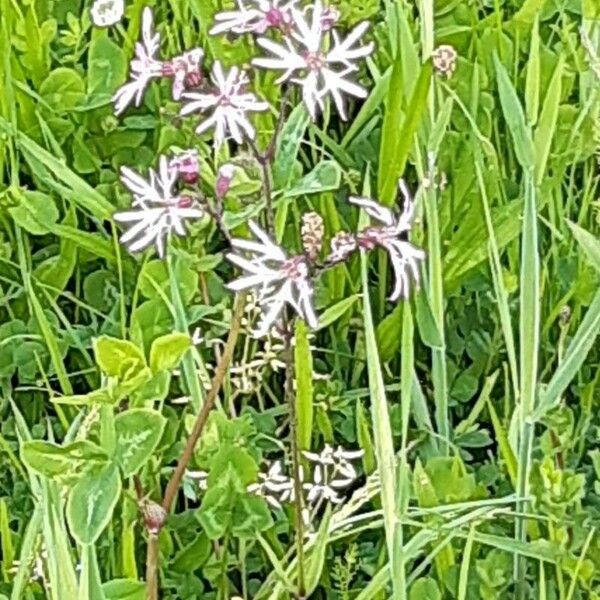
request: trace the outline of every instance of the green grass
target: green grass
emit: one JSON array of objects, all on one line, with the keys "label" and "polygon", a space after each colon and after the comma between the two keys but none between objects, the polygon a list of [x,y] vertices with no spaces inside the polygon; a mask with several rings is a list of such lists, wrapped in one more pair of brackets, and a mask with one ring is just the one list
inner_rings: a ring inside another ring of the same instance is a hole
[{"label": "green grass", "polygon": [[[249,89],[273,105],[255,119],[258,152],[265,151],[281,118],[277,145],[263,168],[247,144],[214,149],[211,134],[195,135],[196,119],[180,118],[167,81],[151,83],[141,107],[114,118],[109,98],[126,77],[145,2],[132,0],[120,25],[103,29],[90,25],[88,0],[0,2],[0,600],[142,600],[155,571],[160,599],[294,598],[380,600],[535,598],[569,600],[600,597],[600,444],[598,437],[600,298],[600,12],[592,0],[496,0],[490,2],[335,0],[344,34],[365,18],[375,49],[354,75],[369,92],[365,101],[349,101],[347,123],[330,103],[313,123],[296,88],[288,94],[272,75],[252,71]],[[348,196],[372,196],[399,215],[398,177],[406,181],[417,205],[410,241],[426,251],[420,284],[407,301],[389,302],[393,267],[383,250],[360,251],[317,277],[313,296],[320,323],[313,332],[302,319],[290,318],[288,337],[252,338],[257,313],[249,303],[240,322],[228,284],[239,272],[224,257],[231,250],[221,230],[246,238],[250,218],[266,226],[267,205],[274,208],[274,237],[291,254],[302,252],[302,215],[313,210],[324,219],[323,260],[335,233],[359,231],[376,222],[347,201]],[[189,147],[198,150],[202,172],[195,192],[213,203],[218,168],[231,161],[237,172],[224,201],[221,229],[209,216],[191,224],[187,237],[169,240],[166,262],[150,250],[134,257],[119,245],[120,227],[111,217],[132,201],[118,179],[121,165],[145,173],[161,156]],[[245,65],[262,50],[248,37],[207,36],[215,13],[233,2],[156,0],[153,4],[163,57],[202,46],[207,68],[214,60]],[[300,452],[320,453],[326,445],[362,451],[351,486],[336,489],[342,502],[308,502],[303,484],[317,478],[315,466]],[[294,483],[302,498],[275,509],[246,489],[277,460],[286,474],[303,469],[305,479]],[[188,476],[177,489],[169,516],[156,511],[198,418],[202,431],[187,468],[208,473],[205,489]],[[458,52],[452,76],[441,75],[431,52],[445,43]],[[240,326],[231,364],[222,369],[228,335]],[[216,391],[215,404],[204,422],[201,409]],[[198,327],[202,340],[187,340]]]}]

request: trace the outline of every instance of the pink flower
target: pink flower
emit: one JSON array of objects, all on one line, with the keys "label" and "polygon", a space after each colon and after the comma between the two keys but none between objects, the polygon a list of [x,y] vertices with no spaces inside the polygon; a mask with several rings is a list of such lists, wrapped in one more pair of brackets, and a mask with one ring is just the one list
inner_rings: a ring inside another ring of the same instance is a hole
[{"label": "pink flower", "polygon": [[237,34],[252,33],[264,34],[269,28],[276,28],[284,31],[288,30],[292,20],[290,9],[294,2],[289,2],[280,6],[280,0],[251,0],[253,8],[246,8],[240,0],[239,3],[240,9],[236,11],[226,11],[219,13],[215,16],[215,24],[209,33],[214,35],[230,31]]}]

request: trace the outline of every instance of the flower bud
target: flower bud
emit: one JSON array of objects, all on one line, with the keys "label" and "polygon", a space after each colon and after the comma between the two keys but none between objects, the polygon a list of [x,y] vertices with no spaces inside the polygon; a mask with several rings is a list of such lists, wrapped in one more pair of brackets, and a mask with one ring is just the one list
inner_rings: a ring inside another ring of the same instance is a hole
[{"label": "flower bud", "polygon": [[226,164],[220,167],[217,175],[217,179],[215,187],[215,194],[218,200],[222,200],[226,196],[228,192],[235,173],[235,167],[230,164]]},{"label": "flower bud", "polygon": [[441,45],[434,50],[432,57],[434,68],[438,75],[442,75],[449,79],[455,71],[457,59],[458,56],[456,51],[451,45]]},{"label": "flower bud", "polygon": [[157,535],[161,530],[166,518],[166,512],[163,507],[159,504],[150,500],[144,500],[141,506],[141,509],[146,527],[149,534],[153,535]]},{"label": "flower bud", "polygon": [[314,212],[310,212],[303,215],[301,233],[303,246],[306,256],[312,261],[317,259],[321,251],[324,234],[324,229],[323,220],[320,215]]},{"label": "flower bud", "polygon": [[190,149],[171,159],[169,166],[177,171],[179,178],[187,184],[193,185],[198,181],[200,172],[197,150]]},{"label": "flower bud", "polygon": [[326,31],[331,30],[336,24],[340,17],[340,12],[334,7],[329,7],[323,8],[321,15],[321,30]]}]

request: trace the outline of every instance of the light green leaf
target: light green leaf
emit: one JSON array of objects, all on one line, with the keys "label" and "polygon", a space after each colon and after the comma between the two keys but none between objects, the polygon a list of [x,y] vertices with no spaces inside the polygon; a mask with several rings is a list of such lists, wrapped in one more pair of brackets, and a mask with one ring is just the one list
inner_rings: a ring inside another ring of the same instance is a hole
[{"label": "light green leaf", "polygon": [[292,111],[282,129],[273,164],[273,177],[275,189],[286,189],[292,181],[299,148],[307,126],[309,122],[309,116],[303,104],[299,103]]},{"label": "light green leaf", "polygon": [[160,441],[167,420],[157,411],[150,409],[140,408],[132,409],[118,415],[115,419],[115,430],[116,438],[115,459],[121,468],[123,475],[127,477],[135,473],[149,460]]},{"label": "light green leaf", "polygon": [[284,197],[289,198],[307,194],[312,194],[330,190],[336,190],[339,188],[341,179],[341,169],[335,161],[325,160],[319,163],[314,169],[294,184],[291,188],[285,192]]},{"label": "light green leaf", "polygon": [[98,538],[109,522],[120,495],[121,489],[121,479],[116,465],[109,464],[100,471],[94,471],[80,479],[73,489],[69,497],[66,514],[70,529],[72,534],[79,543],[83,545],[94,543]]},{"label": "light green leaf", "polygon": [[310,450],[314,414],[313,407],[313,364],[308,335],[308,327],[302,319],[297,319],[295,327],[296,344],[294,350],[294,366],[296,385],[297,436],[298,446],[301,450]]},{"label": "light green leaf", "polygon": [[102,587],[106,600],[145,600],[145,586],[144,582],[128,579],[116,579],[111,581],[104,583]]},{"label": "light green leaf", "polygon": [[94,340],[94,350],[96,361],[103,373],[109,376],[123,378],[125,375],[140,371],[146,365],[144,356],[142,352],[136,345],[131,342],[107,336],[102,336]]},{"label": "light green leaf", "polygon": [[84,100],[85,96],[85,87],[84,82],[80,74],[71,68],[60,67],[53,70],[44,81],[39,88],[39,93],[48,105],[58,112],[67,112],[72,110]]},{"label": "light green leaf", "polygon": [[155,375],[161,371],[169,371],[175,368],[179,363],[185,353],[191,346],[191,340],[189,335],[178,332],[174,332],[155,339],[152,344],[150,351],[150,368]]},{"label": "light green leaf", "polygon": [[19,195],[19,206],[8,208],[8,211],[17,225],[34,235],[42,235],[48,233],[51,226],[55,224],[59,217],[59,213],[54,201],[49,195],[35,191],[26,191]]},{"label": "light green leaf", "polygon": [[584,254],[594,268],[600,271],[600,240],[595,236],[575,223],[567,220],[567,224],[571,230],[574,237],[584,252]]},{"label": "light green leaf", "polygon": [[351,308],[359,297],[358,293],[353,295],[349,296],[330,306],[322,312],[319,316],[318,326],[317,330],[324,329],[335,322]]},{"label": "light green leaf", "polygon": [[22,459],[29,468],[50,479],[59,478],[64,479],[78,477],[87,471],[107,463],[109,458],[102,448],[89,441],[80,441],[62,446],[51,442],[41,441],[28,441],[22,444],[21,454]]}]

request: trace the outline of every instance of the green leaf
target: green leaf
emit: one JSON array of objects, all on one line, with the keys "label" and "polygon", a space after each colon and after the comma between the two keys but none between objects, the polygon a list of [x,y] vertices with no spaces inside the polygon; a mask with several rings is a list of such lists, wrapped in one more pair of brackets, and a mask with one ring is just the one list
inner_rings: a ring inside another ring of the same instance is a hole
[{"label": "green leaf", "polygon": [[62,446],[51,442],[41,441],[28,441],[23,443],[21,450],[21,456],[23,461],[29,468],[50,479],[71,479],[79,477],[91,469],[104,465],[108,462],[108,457],[104,450],[90,441],[80,441]]},{"label": "green leaf", "polygon": [[303,104],[299,103],[292,111],[282,129],[273,163],[273,177],[275,189],[283,189],[287,188],[293,179],[298,152],[304,133],[309,122],[309,116]]},{"label": "green leaf", "polygon": [[[168,275],[167,268],[164,261],[156,259],[150,261],[145,264],[140,273],[139,280],[140,292],[147,298],[152,299],[158,296],[157,288],[166,293],[168,298],[170,295],[170,281]],[[198,287],[198,276],[184,260],[178,260],[174,269],[183,302],[187,304],[191,302]]]},{"label": "green leaf", "polygon": [[102,35],[93,36],[89,47],[87,76],[88,84],[88,93],[93,94],[105,93],[106,94],[112,94],[121,83],[126,79],[127,73],[127,62],[124,51],[119,46],[109,39],[106,34]]},{"label": "green leaf", "polygon": [[144,582],[128,579],[116,579],[111,581],[107,582],[102,585],[103,592],[106,600],[144,600],[146,596],[145,591],[146,586]]},{"label": "green leaf", "polygon": [[145,408],[130,409],[115,418],[115,430],[116,438],[115,459],[121,468],[123,475],[127,477],[135,473],[151,458],[161,439],[164,428],[167,420],[157,411]]},{"label": "green leaf", "polygon": [[97,364],[106,375],[123,379],[130,375],[134,375],[146,366],[145,358],[141,350],[134,344],[128,341],[106,336],[102,336],[94,340],[94,351]]},{"label": "green leaf", "polygon": [[294,350],[294,368],[296,387],[297,437],[298,447],[302,450],[310,450],[314,414],[313,409],[313,363],[308,336],[308,327],[303,319],[296,319],[295,331],[296,344]]},{"label": "green leaf", "polygon": [[351,308],[359,297],[358,293],[345,298],[330,306],[319,315],[318,330],[326,328],[335,322]]},{"label": "green leaf", "polygon": [[515,153],[519,162],[524,170],[532,169],[534,165],[534,148],[530,130],[526,124],[524,112],[514,87],[504,67],[498,58],[494,53],[494,62],[500,100],[504,116],[514,143]]},{"label": "green leaf", "polygon": [[109,464],[100,471],[95,471],[81,478],[72,491],[69,497],[66,513],[71,533],[80,544],[85,545],[94,543],[108,524],[111,518],[121,492],[121,481],[118,469],[115,465]]},{"label": "green leaf", "polygon": [[117,398],[113,397],[107,389],[99,389],[86,394],[76,395],[56,396],[52,397],[52,402],[59,404],[79,405],[81,406],[86,405],[88,406],[98,404],[114,404],[117,400]]},{"label": "green leaf", "polygon": [[409,600],[441,600],[442,596],[436,580],[430,577],[424,577],[416,580],[410,588]]},{"label": "green leaf", "polygon": [[32,191],[26,191],[19,195],[19,206],[8,208],[8,211],[17,225],[34,235],[42,235],[48,233],[52,225],[56,223],[59,217],[59,213],[54,201],[49,195],[40,192]]},{"label": "green leaf", "polygon": [[150,352],[150,367],[153,373],[157,374],[161,371],[170,371],[176,367],[185,353],[191,346],[190,336],[183,333],[175,332],[159,337],[153,341]]},{"label": "green leaf", "polygon": [[83,79],[78,72],[72,69],[63,67],[60,67],[53,70],[44,81],[39,88],[39,94],[51,108],[60,113],[65,112],[70,112],[84,100],[85,96],[85,87]]},{"label": "green leaf", "polygon": [[203,566],[211,554],[212,550],[212,545],[206,533],[202,532],[197,535],[195,539],[177,552],[170,565],[173,570],[179,573],[189,573]]},{"label": "green leaf", "polygon": [[574,237],[584,252],[584,254],[591,264],[596,270],[600,271],[600,240],[595,236],[572,221],[566,220],[567,224],[571,230]]},{"label": "green leaf", "polygon": [[317,164],[313,170],[299,180],[289,189],[284,194],[284,198],[290,198],[307,194],[312,194],[327,191],[339,189],[342,174],[340,166],[336,162],[329,160],[324,160]]}]

